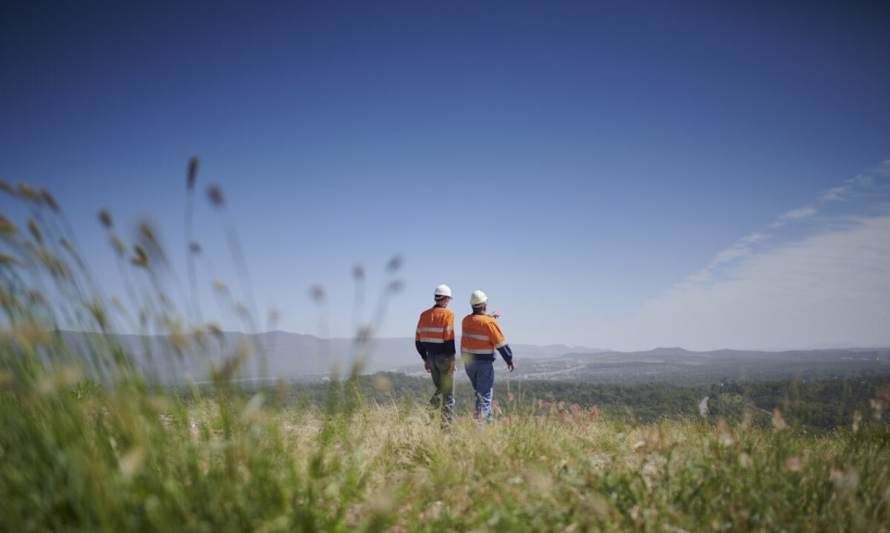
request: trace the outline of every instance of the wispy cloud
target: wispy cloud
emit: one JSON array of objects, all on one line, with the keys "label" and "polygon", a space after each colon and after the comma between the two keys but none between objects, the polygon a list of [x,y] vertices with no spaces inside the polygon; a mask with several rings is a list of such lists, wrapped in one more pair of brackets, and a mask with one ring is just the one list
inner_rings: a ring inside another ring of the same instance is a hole
[{"label": "wispy cloud", "polygon": [[843,200],[845,196],[849,189],[849,186],[838,186],[830,189],[826,191],[822,194],[821,199],[824,202],[836,201]]},{"label": "wispy cloud", "polygon": [[890,343],[890,235],[890,216],[863,218],[852,228],[823,233],[748,256],[732,270],[725,279],[677,286],[663,295],[647,302],[628,327],[628,333],[638,342],[643,331],[650,345],[680,345],[700,349],[726,347],[771,349],[843,344],[877,345]]},{"label": "wispy cloud", "polygon": [[791,221],[796,221],[815,215],[818,211],[816,207],[812,205],[802,206],[788,211],[779,216],[771,225],[772,228],[777,228],[782,226]]},{"label": "wispy cloud", "polygon": [[[890,238],[890,215],[887,210],[873,209],[884,200],[889,186],[890,164],[888,159],[870,172],[853,177],[826,191],[811,203],[782,213],[770,224],[768,232],[751,232],[716,254],[706,266],[660,296],[649,300],[633,318],[611,324],[612,331],[623,332],[626,349],[660,345],[681,345],[692,348],[712,348],[727,347],[770,349],[845,344],[890,345]],[[803,237],[789,226],[803,220],[809,220]]]}]

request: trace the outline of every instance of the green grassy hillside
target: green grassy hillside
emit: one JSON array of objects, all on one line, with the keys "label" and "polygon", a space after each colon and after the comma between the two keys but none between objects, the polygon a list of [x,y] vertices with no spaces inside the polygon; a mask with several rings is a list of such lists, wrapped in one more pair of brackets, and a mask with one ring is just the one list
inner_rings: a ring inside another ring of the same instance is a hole
[{"label": "green grassy hillside", "polygon": [[91,386],[74,371],[60,371],[13,382],[5,373],[0,408],[0,520],[8,530],[293,531],[366,529],[609,530],[879,530],[890,522],[890,432],[870,414],[849,427],[818,435],[789,427],[777,412],[770,428],[755,428],[744,420],[734,425],[679,418],[639,424],[580,408],[534,414],[505,405],[503,416],[489,427],[462,416],[450,431],[442,431],[423,408],[409,402],[378,404],[364,401],[350,382],[330,386],[324,407],[281,405],[272,391],[245,396],[221,386],[215,393],[186,398],[148,389],[137,381],[124,381],[112,388]]}]

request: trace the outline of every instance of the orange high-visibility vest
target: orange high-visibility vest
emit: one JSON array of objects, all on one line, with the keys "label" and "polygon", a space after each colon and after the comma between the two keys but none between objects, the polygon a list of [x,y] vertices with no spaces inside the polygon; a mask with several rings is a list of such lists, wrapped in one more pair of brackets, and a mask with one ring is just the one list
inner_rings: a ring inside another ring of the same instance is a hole
[{"label": "orange high-visibility vest", "polygon": [[478,315],[472,314],[465,317],[462,322],[461,348],[461,352],[480,355],[493,354],[496,349],[503,347],[507,345],[507,341],[496,321],[493,317],[486,315]]},{"label": "orange high-visibility vest", "polygon": [[452,311],[443,307],[435,306],[422,312],[418,321],[415,340],[420,342],[436,344],[443,344],[447,341],[454,341],[454,316]]}]

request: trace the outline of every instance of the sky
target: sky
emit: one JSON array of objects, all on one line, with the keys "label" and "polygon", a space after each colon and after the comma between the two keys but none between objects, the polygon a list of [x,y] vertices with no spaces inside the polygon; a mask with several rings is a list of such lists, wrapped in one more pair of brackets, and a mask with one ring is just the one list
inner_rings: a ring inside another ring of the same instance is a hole
[{"label": "sky", "polygon": [[[451,284],[457,317],[467,312],[470,291],[485,290],[511,342],[633,349],[667,346],[770,349],[890,345],[890,8],[881,3],[844,2],[773,5],[766,3],[418,2],[146,2],[5,2],[0,11],[0,179],[46,187],[55,195],[78,234],[78,243],[108,294],[123,294],[122,280],[96,212],[107,207],[124,237],[144,219],[157,225],[177,273],[170,286],[186,284],[185,169],[190,156],[200,157],[194,233],[204,252],[197,271],[204,317],[233,330],[243,326],[232,312],[216,304],[209,282],[217,278],[231,285],[236,298],[280,311],[279,330],[346,337],[376,313],[378,295],[392,279],[405,284],[388,302],[378,335],[410,336],[437,283]],[[359,263],[367,273],[366,301],[356,317],[351,269]],[[210,183],[221,186],[227,207],[216,211],[203,198]],[[249,274],[244,279],[227,243],[236,234]],[[0,197],[1,211],[21,220],[24,214],[10,198]],[[309,296],[313,285],[326,289],[323,306]],[[404,260],[395,274],[384,267],[395,254]]]}]

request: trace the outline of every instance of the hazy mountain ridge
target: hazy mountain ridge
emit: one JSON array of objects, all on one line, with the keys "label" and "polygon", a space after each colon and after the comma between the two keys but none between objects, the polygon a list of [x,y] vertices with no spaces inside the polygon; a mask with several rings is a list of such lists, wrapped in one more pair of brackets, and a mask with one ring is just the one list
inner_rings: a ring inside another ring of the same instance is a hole
[{"label": "hazy mountain ridge", "polygon": [[[614,383],[659,381],[691,383],[712,382],[727,379],[756,379],[847,376],[862,373],[890,374],[890,348],[861,348],[781,351],[777,352],[724,349],[709,351],[692,351],[677,347],[661,347],[646,351],[624,352],[555,344],[542,346],[514,344],[517,368],[512,378]],[[365,351],[352,339],[342,338],[323,339],[312,335],[277,331],[255,334],[225,332],[217,337],[205,335],[202,346],[178,352],[174,341],[165,336],[115,335],[109,337],[131,355],[139,366],[164,381],[205,380],[212,365],[217,365],[237,351],[240,344],[250,345],[258,356],[248,358],[241,374],[242,379],[272,378],[290,380],[318,379],[336,372],[341,374],[349,370],[359,353],[367,351],[362,372],[395,371],[416,375],[425,373],[411,338],[375,338]],[[89,357],[89,344],[103,338],[95,334],[65,331],[61,333],[66,343],[85,357]]]}]

